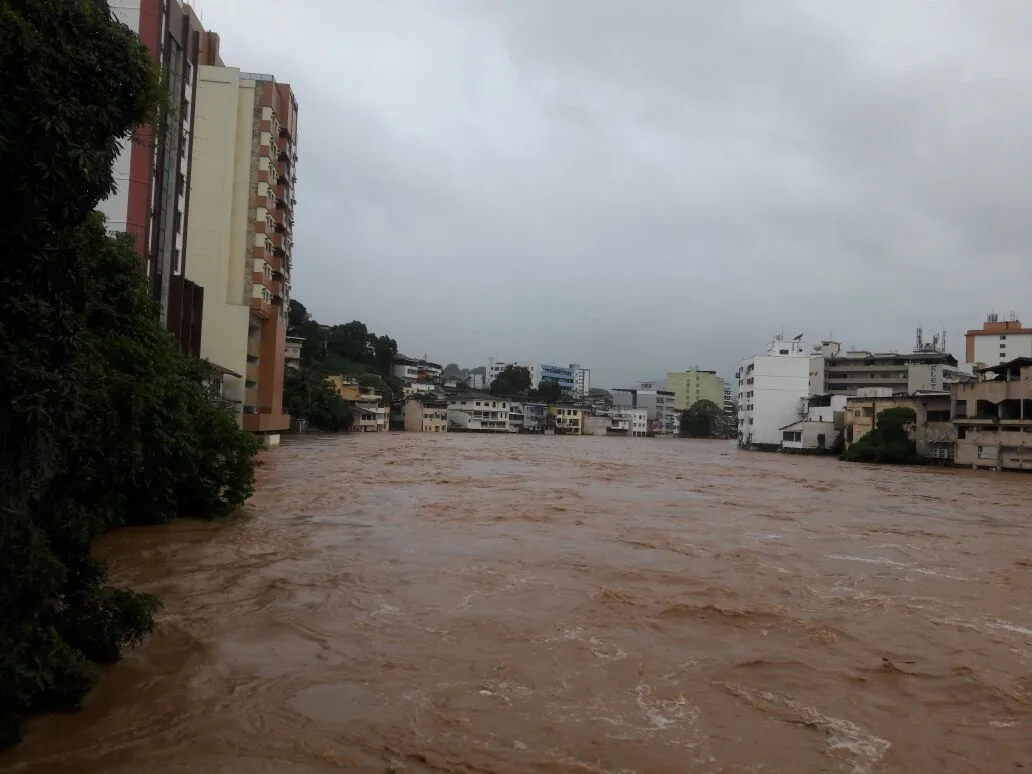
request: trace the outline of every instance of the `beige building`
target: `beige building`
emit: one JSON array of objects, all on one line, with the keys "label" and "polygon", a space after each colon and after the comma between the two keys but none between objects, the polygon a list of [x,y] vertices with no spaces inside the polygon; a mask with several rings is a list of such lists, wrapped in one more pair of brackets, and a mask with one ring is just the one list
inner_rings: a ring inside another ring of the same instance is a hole
[{"label": "beige building", "polygon": [[203,303],[205,325],[201,339],[201,356],[233,372],[243,374],[244,378],[226,382],[227,397],[241,407],[241,425],[274,441],[291,423],[282,406],[289,285],[291,267],[298,106],[289,85],[276,82],[273,76],[243,73],[238,69],[218,66],[197,67],[197,90],[192,150],[191,213],[188,228],[191,257],[186,269],[188,278],[205,288]]},{"label": "beige building", "polygon": [[404,407],[404,430],[411,432],[428,432],[432,433],[447,432],[448,428],[448,402],[429,399],[408,399]]},{"label": "beige building", "polygon": [[340,375],[327,376],[327,381],[331,384],[341,397],[351,405],[354,416],[351,432],[374,432],[387,431],[389,427],[389,409],[382,406],[382,395],[374,389],[359,385],[357,379]]},{"label": "beige building", "polygon": [[712,371],[706,371],[695,369],[682,372],[672,372],[667,374],[666,385],[666,390],[674,393],[674,407],[676,411],[684,411],[699,400],[709,400],[719,407],[723,407],[725,403],[725,382]]},{"label": "beige building", "polygon": [[965,358],[967,363],[990,367],[1021,357],[1032,357],[1032,328],[1026,328],[1014,314],[1008,319],[1002,321],[997,313],[989,314],[981,329],[968,330],[965,335]]},{"label": "beige building", "polygon": [[983,369],[979,382],[954,385],[950,391],[953,403],[952,418],[957,435],[955,461],[959,465],[1000,470],[1032,470],[1032,357],[1023,357]]},{"label": "beige building", "polygon": [[553,409],[550,408],[550,413],[554,410],[555,433],[566,435],[583,435],[584,420],[583,410],[567,406],[558,406]]},{"label": "beige building", "polygon": [[844,417],[844,438],[847,448],[875,429],[877,414],[889,408],[906,407],[913,409],[916,415],[916,422],[910,433],[920,455],[927,458],[948,459],[953,458],[956,433],[950,418],[950,393],[944,392],[905,394],[892,394],[891,388],[865,388],[860,390],[858,395],[848,397]]}]

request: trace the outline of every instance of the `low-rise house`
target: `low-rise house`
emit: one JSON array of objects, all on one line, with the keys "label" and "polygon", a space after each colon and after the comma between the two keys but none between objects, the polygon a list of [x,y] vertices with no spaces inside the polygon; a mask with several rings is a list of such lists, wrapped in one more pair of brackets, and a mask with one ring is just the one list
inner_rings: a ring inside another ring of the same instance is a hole
[{"label": "low-rise house", "polygon": [[585,415],[583,419],[584,427],[582,432],[586,435],[597,435],[635,437],[646,437],[649,425],[648,411],[644,409],[621,408],[599,413],[595,415]]},{"label": "low-rise house", "polygon": [[555,434],[568,435],[583,435],[583,411],[578,408],[567,406],[557,406],[548,411],[554,420],[554,426]]},{"label": "low-rise house", "polygon": [[386,432],[389,428],[389,409],[373,404],[356,402],[351,404],[353,413],[352,432]]},{"label": "low-rise house", "polygon": [[515,402],[510,402],[509,407],[509,431],[514,433],[523,432],[524,416],[523,404]]},{"label": "low-rise house", "polygon": [[790,451],[820,451],[832,448],[836,438],[844,429],[844,414],[848,398],[843,395],[813,395],[800,400],[800,419],[782,427],[782,449]]},{"label": "low-rise house", "polygon": [[411,432],[448,432],[448,405],[446,401],[431,398],[417,399],[406,400],[404,407],[404,430]]},{"label": "low-rise house", "polygon": [[382,395],[374,389],[360,385],[356,378],[339,375],[330,375],[327,380],[344,400],[350,404],[354,413],[354,417],[351,429],[354,432],[374,432],[385,431],[389,429],[390,409],[382,406]]},{"label": "low-rise house", "polygon": [[858,389],[856,395],[847,397],[843,428],[846,449],[873,430],[879,413],[888,409],[900,407],[910,408],[915,411],[916,419],[909,436],[914,440],[919,455],[930,459],[949,460],[953,458],[956,434],[950,419],[950,393],[942,391],[892,394],[891,387],[870,387]]},{"label": "low-rise house", "polygon": [[476,394],[450,396],[447,403],[449,429],[463,431],[510,432],[509,400],[489,395]]},{"label": "low-rise house", "polygon": [[1032,357],[1020,357],[1001,364],[982,369],[976,382],[951,385],[952,423],[956,429],[955,464],[999,470],[1032,470]]}]

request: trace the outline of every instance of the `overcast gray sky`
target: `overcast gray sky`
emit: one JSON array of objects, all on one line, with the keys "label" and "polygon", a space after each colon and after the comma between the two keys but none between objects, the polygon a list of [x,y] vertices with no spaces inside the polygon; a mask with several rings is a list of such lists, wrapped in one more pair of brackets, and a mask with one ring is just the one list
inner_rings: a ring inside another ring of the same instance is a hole
[{"label": "overcast gray sky", "polygon": [[1017,312],[1032,324],[1032,142],[1032,3],[1015,0],[708,0],[296,0],[201,0],[205,25],[221,34],[225,62],[292,83],[300,105],[298,200],[293,292],[322,323],[359,321],[396,339],[402,352],[472,367],[491,357],[589,365],[595,386],[617,386],[697,364],[730,376],[738,359],[760,351],[776,331],[874,349],[910,348],[916,326],[947,329],[950,348],[962,358],[964,328],[978,327],[988,311]]}]

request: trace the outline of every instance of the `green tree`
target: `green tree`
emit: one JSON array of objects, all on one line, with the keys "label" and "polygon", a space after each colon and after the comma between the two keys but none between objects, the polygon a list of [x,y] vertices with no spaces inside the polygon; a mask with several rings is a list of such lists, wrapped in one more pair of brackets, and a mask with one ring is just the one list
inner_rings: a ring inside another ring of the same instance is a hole
[{"label": "green tree", "polygon": [[883,410],[877,414],[874,429],[854,443],[842,454],[841,459],[847,461],[889,464],[916,464],[922,461],[917,451],[915,442],[909,437],[917,419],[916,412],[911,407],[900,406]]},{"label": "green tree", "polygon": [[491,394],[500,396],[505,395],[510,396],[522,395],[530,389],[531,381],[531,375],[529,369],[520,366],[508,365],[502,369],[490,386]]},{"label": "green tree", "polygon": [[102,217],[92,212],[114,189],[111,166],[122,142],[157,115],[158,76],[149,54],[134,33],[115,21],[105,0],[11,0],[0,3],[0,66],[5,75],[0,90],[0,164],[9,192],[4,256],[0,266],[0,544],[0,746],[17,741],[26,712],[75,708],[97,678],[96,662],[111,661],[150,631],[158,601],[151,596],[107,585],[105,566],[90,555],[93,539],[115,526],[168,520],[185,511],[204,517],[241,503],[252,492],[255,443],[224,410],[213,406],[204,383],[204,365],[181,356],[159,320],[130,237],[109,237]]},{"label": "green tree", "polygon": [[308,369],[301,370],[287,369],[284,385],[284,408],[294,417],[307,420],[311,428],[333,432],[349,429],[353,421],[353,414],[350,406],[323,376]]},{"label": "green tree", "polygon": [[719,436],[723,428],[724,414],[721,408],[711,401],[703,399],[697,401],[681,413],[680,430],[681,437],[694,438],[714,438]]},{"label": "green tree", "polygon": [[301,302],[294,299],[290,299],[288,309],[288,335],[300,335],[296,331],[310,321],[311,317],[306,308]]},{"label": "green tree", "polygon": [[549,380],[542,380],[537,388],[531,392],[532,397],[540,401],[551,404],[559,402],[565,397],[562,389],[558,382]]}]

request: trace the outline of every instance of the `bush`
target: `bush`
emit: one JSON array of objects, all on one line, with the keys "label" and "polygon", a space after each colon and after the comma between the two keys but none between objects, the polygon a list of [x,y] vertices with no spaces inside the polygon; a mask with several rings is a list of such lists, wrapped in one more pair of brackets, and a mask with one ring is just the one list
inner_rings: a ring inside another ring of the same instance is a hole
[{"label": "bush", "polygon": [[916,464],[921,462],[915,443],[909,436],[910,429],[916,421],[916,411],[907,407],[895,407],[878,413],[875,428],[850,446],[841,456],[841,460],[882,464]]},{"label": "bush", "polygon": [[251,493],[256,442],[211,404],[203,382],[203,366],[179,354],[158,317],[129,236],[109,237],[102,217],[92,211],[113,189],[111,166],[120,142],[154,114],[157,70],[137,36],[115,21],[105,1],[21,0],[0,5],[0,66],[5,74],[0,117],[0,163],[9,191],[4,257],[0,268],[0,564],[0,746],[16,742],[27,712],[74,708],[96,680],[96,662],[109,662],[150,632],[158,601],[151,596],[107,585],[106,567],[90,555],[93,539],[116,526],[168,521],[184,511],[204,518],[240,503]]}]

